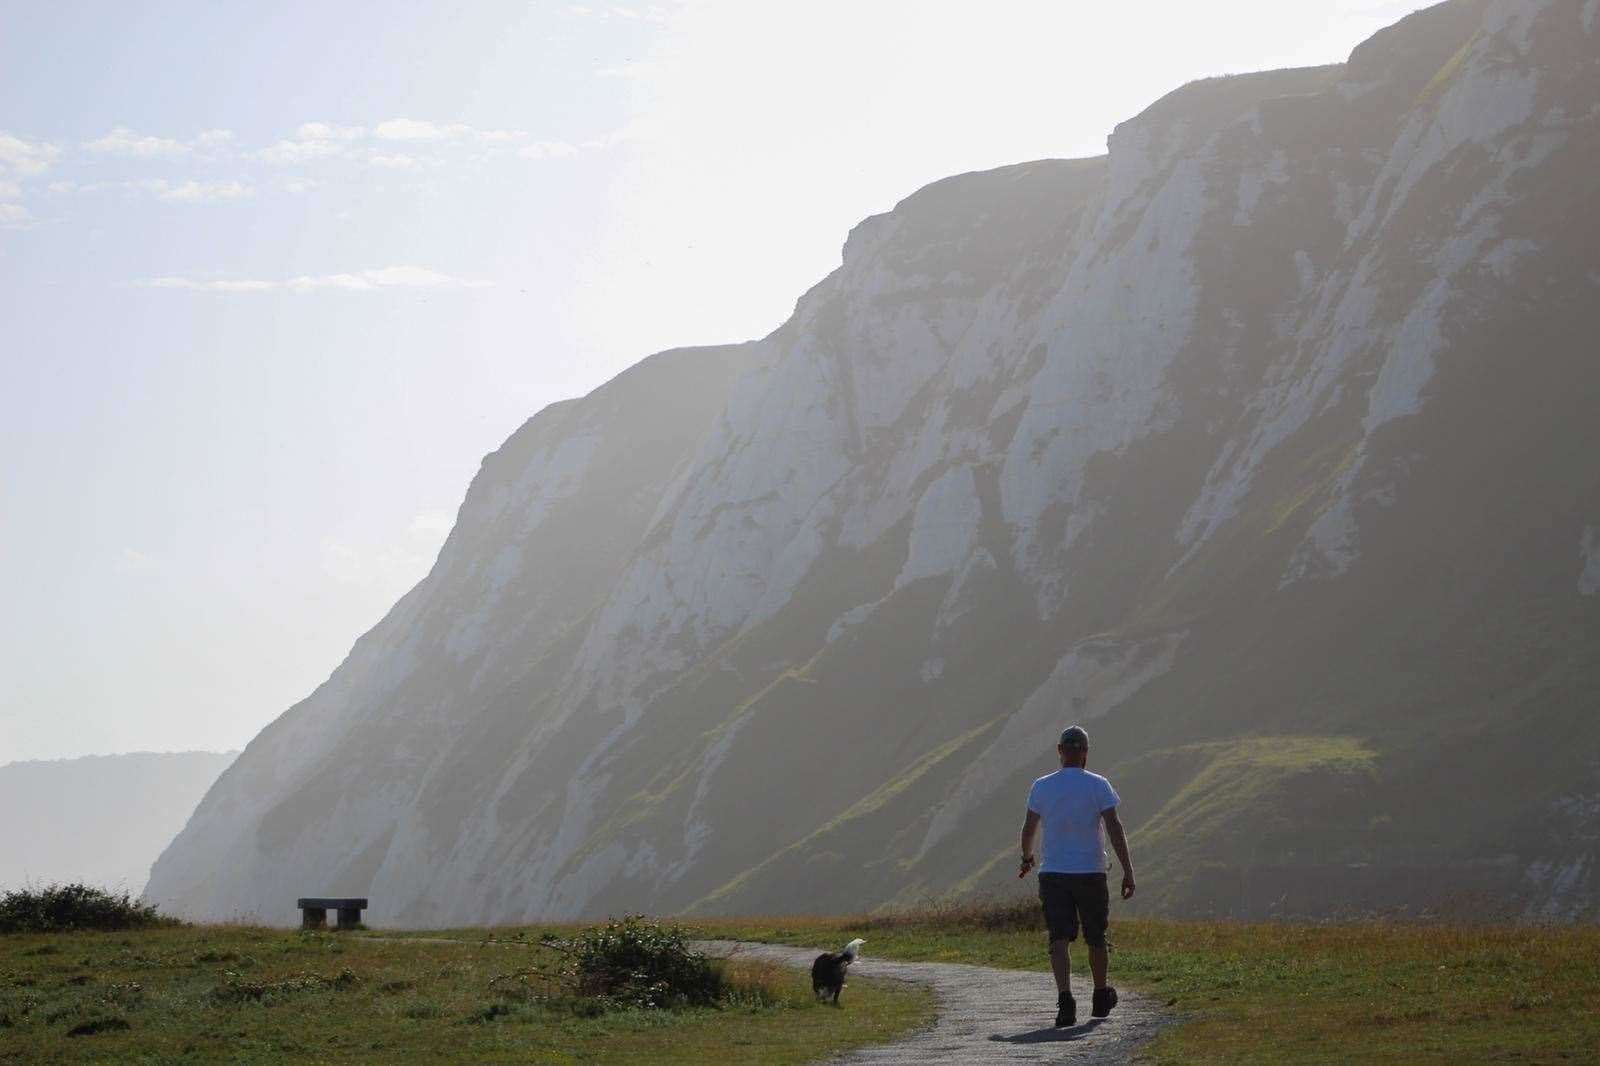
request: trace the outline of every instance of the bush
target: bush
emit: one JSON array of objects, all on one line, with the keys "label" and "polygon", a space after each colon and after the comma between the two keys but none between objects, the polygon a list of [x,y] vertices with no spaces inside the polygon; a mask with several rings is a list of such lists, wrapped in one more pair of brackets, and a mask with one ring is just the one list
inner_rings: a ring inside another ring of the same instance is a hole
[{"label": "bush", "polygon": [[134,900],[125,892],[118,894],[79,883],[7,892],[0,899],[0,934],[62,932],[78,930],[110,931],[180,925],[177,920],[159,914],[154,906]]},{"label": "bush", "polygon": [[576,996],[598,1001],[608,1006],[654,1009],[714,1004],[724,993],[722,973],[704,955],[689,948],[683,930],[634,915],[585,930],[569,940],[546,937],[545,944],[567,955],[560,973]]}]

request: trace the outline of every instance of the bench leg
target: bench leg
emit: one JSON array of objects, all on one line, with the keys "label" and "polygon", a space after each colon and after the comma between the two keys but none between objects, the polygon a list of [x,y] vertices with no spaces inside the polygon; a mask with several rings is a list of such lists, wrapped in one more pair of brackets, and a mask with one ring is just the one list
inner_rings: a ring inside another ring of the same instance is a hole
[{"label": "bench leg", "polygon": [[326,927],[326,908],[311,908],[303,908],[302,929],[321,929]]},{"label": "bench leg", "polygon": [[337,928],[342,929],[352,928],[360,924],[361,912],[360,908],[338,908],[338,923]]}]

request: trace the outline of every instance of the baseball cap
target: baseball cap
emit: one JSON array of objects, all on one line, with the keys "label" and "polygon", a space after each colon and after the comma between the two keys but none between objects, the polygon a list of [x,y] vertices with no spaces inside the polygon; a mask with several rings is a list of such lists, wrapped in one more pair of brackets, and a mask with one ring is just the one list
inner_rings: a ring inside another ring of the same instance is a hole
[{"label": "baseball cap", "polygon": [[1077,748],[1087,748],[1089,744],[1088,734],[1082,727],[1074,725],[1063,730],[1060,736],[1060,743],[1062,747]]}]

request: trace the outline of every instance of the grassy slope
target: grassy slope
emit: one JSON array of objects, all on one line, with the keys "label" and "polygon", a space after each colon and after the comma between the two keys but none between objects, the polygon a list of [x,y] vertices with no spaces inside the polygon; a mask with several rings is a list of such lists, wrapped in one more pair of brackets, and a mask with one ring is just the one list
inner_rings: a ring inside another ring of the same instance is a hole
[{"label": "grassy slope", "polygon": [[[1248,737],[1153,751],[1131,761],[1111,775],[1124,795],[1136,798],[1149,815],[1133,828],[1132,842],[1147,889],[1140,897],[1141,913],[1180,902],[1201,917],[1235,917],[1230,908],[1284,890],[1287,878],[1304,869],[1326,878],[1329,867],[1347,870],[1352,862],[1371,862],[1372,815],[1370,795],[1377,772],[1377,754],[1354,737],[1301,735]],[[1303,904],[1315,891],[1299,884],[1292,897]],[[1331,901],[1319,901],[1313,911],[1325,915],[1336,911]]]},{"label": "grassy slope", "polygon": [[[1374,924],[1315,926],[1291,924],[1130,920],[1113,923],[1113,982],[1141,990],[1167,1004],[1180,1022],[1157,1038],[1147,1056],[1157,1063],[1335,1063],[1592,1062],[1600,1040],[1600,929]],[[983,928],[993,918],[974,912],[906,918],[738,919],[705,924],[707,934],[826,946],[856,935],[868,938],[868,952],[897,959],[954,961],[1047,971],[1042,933],[1028,927],[1030,915],[1000,916],[1000,928]],[[1073,964],[1086,969],[1087,959],[1078,947]]]},{"label": "grassy slope", "polygon": [[[205,927],[109,934],[0,936],[0,1061],[39,1063],[66,1061],[323,1061],[730,1062],[796,1063],[863,1044],[889,1040],[931,1019],[932,998],[921,988],[853,980],[848,1010],[815,1005],[800,976],[785,971],[743,973],[741,982],[764,989],[769,1005],[669,1012],[625,1011],[584,1018],[568,1008],[540,1004],[518,981],[490,981],[527,965],[532,955],[524,947],[392,941],[247,928]],[[99,1031],[72,1036],[70,1031],[85,1026]]]}]

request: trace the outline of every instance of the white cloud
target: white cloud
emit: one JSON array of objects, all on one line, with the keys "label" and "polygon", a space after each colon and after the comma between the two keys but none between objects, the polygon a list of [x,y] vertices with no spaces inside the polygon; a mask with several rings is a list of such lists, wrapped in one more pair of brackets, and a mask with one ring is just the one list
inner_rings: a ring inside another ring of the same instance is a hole
[{"label": "white cloud", "polygon": [[329,140],[292,140],[284,139],[254,153],[256,157],[266,162],[277,164],[296,164],[343,155],[347,151],[343,142]]},{"label": "white cloud", "polygon": [[346,155],[351,142],[364,138],[368,134],[364,126],[351,126],[320,122],[308,122],[300,125],[292,138],[281,139],[274,144],[256,151],[255,157],[274,164],[296,164]]},{"label": "white cloud", "polygon": [[375,134],[379,139],[408,141],[415,140],[436,140],[457,137],[471,131],[470,127],[460,124],[443,125],[427,121],[400,118],[380,122],[375,129]]},{"label": "white cloud", "polygon": [[220,154],[234,142],[236,136],[232,130],[220,128],[203,130],[188,141],[142,134],[122,125],[102,137],[84,143],[83,147],[92,153],[138,159],[156,159],[184,157],[198,150],[210,156]]},{"label": "white cloud", "polygon": [[572,157],[579,154],[579,148],[567,142],[538,141],[523,147],[516,153],[521,157],[527,159],[539,159]]},{"label": "white cloud", "polygon": [[629,132],[625,129],[601,137],[588,139],[576,144],[566,141],[536,141],[522,147],[517,153],[521,158],[534,159],[569,158],[587,152],[603,150],[628,140]]},{"label": "white cloud", "polygon": [[292,179],[284,182],[283,187],[286,191],[295,194],[302,194],[319,187],[320,183],[313,179]]},{"label": "white cloud", "polygon": [[139,134],[128,128],[119,126],[105,136],[86,143],[84,147],[95,153],[142,158],[156,158],[183,155],[192,151],[190,146],[174,139]]},{"label": "white cloud", "polygon": [[0,201],[20,199],[22,194],[21,185],[16,182],[4,180],[0,180]]},{"label": "white cloud", "polygon": [[519,140],[528,136],[525,131],[501,129],[481,130],[463,123],[437,123],[430,121],[405,118],[395,118],[378,123],[373,133],[378,139],[400,141],[429,141],[471,139],[486,143],[504,143]]},{"label": "white cloud", "polygon": [[169,276],[143,280],[137,283],[142,287],[226,293],[235,293],[269,291],[281,287],[280,283],[255,280],[218,280],[200,281],[174,276]]},{"label": "white cloud", "polygon": [[147,193],[162,201],[177,203],[213,203],[243,199],[255,195],[255,187],[238,181],[200,181],[190,180],[174,182],[163,179],[143,179],[135,181],[106,181],[82,183],[67,181],[52,182],[48,187],[49,192],[56,194],[76,193],[89,194],[111,191]]},{"label": "white cloud", "polygon": [[348,126],[319,122],[308,122],[297,128],[296,138],[303,141],[343,141],[360,139],[367,134],[363,126]]},{"label": "white cloud", "polygon": [[0,172],[7,172],[23,177],[35,176],[44,172],[61,152],[55,145],[43,142],[31,142],[0,130]]},{"label": "white cloud", "polygon": [[489,287],[490,282],[461,279],[416,266],[394,266],[385,268],[361,271],[351,274],[338,274],[313,277],[305,276],[292,279],[285,283],[288,288],[304,291],[323,288],[369,291],[387,288],[456,289]]},{"label": "white cloud", "polygon": [[[239,149],[244,156],[281,166],[303,166],[333,159],[363,159],[380,168],[407,169],[444,160],[430,160],[399,152],[364,152],[357,143],[371,137],[383,142],[463,142],[507,150],[528,140],[528,132],[515,129],[480,129],[465,123],[446,123],[395,117],[370,127],[317,121],[300,124],[292,134],[255,150]],[[120,125],[110,133],[83,146],[95,154],[135,159],[179,158],[197,153],[210,160],[229,154],[238,141],[233,130],[219,128],[202,131],[189,141],[146,135]],[[23,175],[42,172],[59,153],[54,146],[28,142],[8,134],[0,134],[0,178],[10,170]],[[554,142],[539,142],[528,155],[536,158],[573,153],[568,147]],[[129,182],[110,181],[57,187],[56,191],[86,191],[92,188],[131,187]],[[206,198],[202,190],[193,189],[171,198]],[[491,157],[482,155],[467,157],[476,160]]]},{"label": "white cloud", "polygon": [[354,272],[323,275],[304,275],[283,280],[234,279],[192,279],[179,276],[170,276],[145,279],[135,283],[142,287],[220,293],[245,293],[276,291],[308,292],[330,290],[373,292],[387,290],[455,290],[487,288],[491,282],[458,278],[417,266],[393,266]]},{"label": "white cloud", "polygon": [[189,180],[176,185],[163,181],[147,182],[146,187],[162,201],[184,203],[214,203],[242,199],[253,195],[255,190],[251,187],[236,181],[218,182],[200,182]]},{"label": "white cloud", "polygon": [[24,226],[31,222],[33,217],[29,211],[20,204],[0,203],[0,227],[7,228],[14,228]]}]

